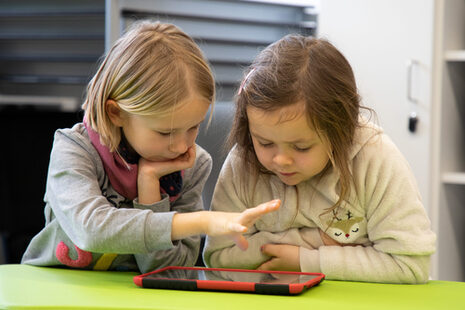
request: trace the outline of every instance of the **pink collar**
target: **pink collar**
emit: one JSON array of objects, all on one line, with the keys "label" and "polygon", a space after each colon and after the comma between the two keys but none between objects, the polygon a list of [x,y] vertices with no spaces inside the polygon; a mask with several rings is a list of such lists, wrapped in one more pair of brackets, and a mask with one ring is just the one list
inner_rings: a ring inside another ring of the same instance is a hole
[{"label": "pink collar", "polygon": [[100,143],[100,135],[96,132],[84,121],[84,124],[87,130],[91,142],[99,154],[104,166],[105,171],[109,178],[111,184],[116,191],[123,196],[131,200],[135,199],[137,196],[137,186],[138,164],[130,164],[124,161],[122,157],[116,152],[110,152],[108,147],[105,146]]},{"label": "pink collar", "polygon": [[[130,200],[134,199],[138,196],[137,185],[138,165],[129,163],[121,157],[121,155],[116,152],[110,152],[109,148],[101,144],[99,134],[90,127],[84,119],[84,124],[87,130],[91,142],[97,151],[103,163],[105,171],[114,189],[121,195]],[[171,202],[172,202],[179,198],[183,182],[184,171],[177,171],[160,178],[160,192],[168,194]]]}]

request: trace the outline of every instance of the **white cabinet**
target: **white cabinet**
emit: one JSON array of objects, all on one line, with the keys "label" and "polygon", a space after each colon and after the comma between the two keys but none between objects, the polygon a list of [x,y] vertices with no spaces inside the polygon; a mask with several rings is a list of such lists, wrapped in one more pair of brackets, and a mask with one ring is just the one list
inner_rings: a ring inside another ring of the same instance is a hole
[{"label": "white cabinet", "polygon": [[433,208],[431,213],[434,227],[438,235],[438,249],[433,262],[435,278],[450,280],[465,281],[465,117],[465,0],[436,0],[435,7],[435,51],[433,105],[432,115],[435,130],[433,134],[433,163],[432,196]]},{"label": "white cabinet", "polygon": [[[431,274],[433,279],[465,281],[465,186],[465,0],[321,0],[318,22],[318,36],[327,38],[341,50],[353,67],[364,104],[376,110],[379,123],[393,140],[408,160],[416,177],[425,207],[432,221],[432,226],[438,237],[437,251],[433,257]],[[407,127],[408,117],[411,112],[417,112],[419,120],[417,131],[411,134]]]}]

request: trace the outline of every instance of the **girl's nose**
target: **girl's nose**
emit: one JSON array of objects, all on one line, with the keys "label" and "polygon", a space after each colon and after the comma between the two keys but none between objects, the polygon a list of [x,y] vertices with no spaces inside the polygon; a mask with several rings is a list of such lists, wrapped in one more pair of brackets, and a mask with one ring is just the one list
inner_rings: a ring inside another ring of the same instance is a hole
[{"label": "girl's nose", "polygon": [[279,166],[288,166],[292,164],[293,162],[292,158],[284,153],[281,152],[274,155],[273,160],[274,163]]},{"label": "girl's nose", "polygon": [[183,136],[181,137],[173,137],[171,141],[169,146],[169,150],[172,152],[180,155],[186,152],[190,146],[187,137]]}]

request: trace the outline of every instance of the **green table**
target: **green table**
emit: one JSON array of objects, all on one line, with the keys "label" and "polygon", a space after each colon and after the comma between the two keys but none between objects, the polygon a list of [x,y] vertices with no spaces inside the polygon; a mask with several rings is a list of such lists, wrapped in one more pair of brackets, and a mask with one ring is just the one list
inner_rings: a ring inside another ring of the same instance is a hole
[{"label": "green table", "polygon": [[9,264],[11,265],[0,265],[0,309],[30,309],[34,308],[49,309],[200,309],[225,309],[242,310],[247,309],[312,310],[317,309],[328,310],[367,309],[371,310],[388,309],[447,309],[465,309],[465,282],[431,281],[425,285],[397,285],[325,280],[318,286],[296,296],[278,296],[243,293],[231,293],[200,291],[185,291],[146,289],[137,287],[131,280],[136,273],[126,272],[108,272],[72,270]]}]

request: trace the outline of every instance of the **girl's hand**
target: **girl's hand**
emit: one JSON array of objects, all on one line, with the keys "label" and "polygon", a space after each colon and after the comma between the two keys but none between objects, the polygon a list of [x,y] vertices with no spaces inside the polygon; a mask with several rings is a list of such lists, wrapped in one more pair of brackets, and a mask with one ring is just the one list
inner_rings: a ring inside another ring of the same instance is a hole
[{"label": "girl's hand", "polygon": [[297,246],[286,244],[264,244],[261,249],[263,254],[270,256],[270,260],[269,260],[258,267],[257,270],[269,270],[292,271],[301,271],[300,264],[300,248]]},{"label": "girl's hand", "polygon": [[228,212],[206,211],[179,213],[174,214],[172,221],[171,240],[179,240],[193,235],[206,234],[212,236],[222,236],[227,235],[232,237],[240,248],[244,250],[247,248],[248,244],[246,240],[241,234],[247,231],[249,227],[253,225],[259,218],[265,214],[276,210],[280,207],[281,201],[277,199],[262,204],[254,208],[248,209],[240,213]]},{"label": "girl's hand", "polygon": [[179,171],[185,169],[193,167],[195,162],[196,154],[195,143],[193,146],[189,147],[187,151],[183,154],[173,159],[165,161],[150,161],[140,157],[139,163],[138,174],[141,175],[151,177],[158,179],[173,172]]},{"label": "girl's hand", "polygon": [[240,249],[245,250],[248,248],[248,242],[242,234],[246,232],[260,217],[267,213],[277,210],[281,204],[281,200],[276,199],[271,201],[261,204],[259,206],[245,210],[241,213],[215,212],[211,212],[211,218],[206,233],[211,236],[230,235],[236,244]]},{"label": "girl's hand", "polygon": [[196,154],[195,144],[189,148],[187,152],[180,156],[174,159],[160,162],[150,161],[143,158],[139,159],[137,184],[138,190],[138,199],[140,204],[151,204],[161,200],[159,178],[170,173],[192,167],[195,162]]}]

